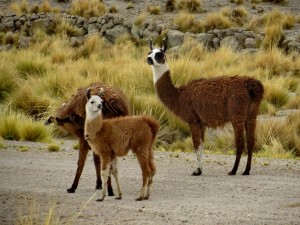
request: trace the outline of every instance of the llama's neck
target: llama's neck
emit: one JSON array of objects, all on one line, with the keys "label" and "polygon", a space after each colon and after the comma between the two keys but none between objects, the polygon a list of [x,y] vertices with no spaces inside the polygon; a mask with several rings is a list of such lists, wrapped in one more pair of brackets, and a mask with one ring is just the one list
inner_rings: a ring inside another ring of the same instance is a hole
[{"label": "llama's neck", "polygon": [[96,135],[101,129],[103,124],[103,119],[101,111],[102,110],[95,112],[86,111],[85,129],[85,133],[87,133],[92,140]]},{"label": "llama's neck", "polygon": [[164,64],[161,68],[152,66],[153,70],[153,77],[156,91],[158,96],[163,103],[172,111],[176,114],[178,115],[179,113],[178,109],[179,109],[178,101],[179,97],[179,93],[178,88],[175,87],[171,79],[169,67],[166,65],[165,67]]}]

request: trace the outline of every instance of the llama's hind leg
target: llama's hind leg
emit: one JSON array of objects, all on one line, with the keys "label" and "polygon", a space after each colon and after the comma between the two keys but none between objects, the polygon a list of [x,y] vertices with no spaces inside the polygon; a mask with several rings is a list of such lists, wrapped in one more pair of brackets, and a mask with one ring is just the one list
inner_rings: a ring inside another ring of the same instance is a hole
[{"label": "llama's hind leg", "polygon": [[151,172],[148,161],[148,157],[144,155],[137,155],[138,160],[142,170],[143,184],[140,193],[139,197],[135,200],[140,201],[146,198],[146,193],[148,185],[149,179],[149,175],[150,177]]},{"label": "llama's hind leg", "polygon": [[153,178],[156,172],[156,168],[153,161],[153,153],[151,148],[150,151],[151,153],[149,155],[149,166],[151,171],[148,182],[147,192],[145,197],[143,198],[145,199],[149,199],[150,195],[150,190],[153,182]]},{"label": "llama's hind leg", "polygon": [[229,175],[235,175],[239,165],[241,156],[244,149],[244,133],[243,135],[244,127],[244,122],[240,122],[238,123],[232,124],[233,126],[235,138],[236,146],[236,159],[232,171],[227,174]]},{"label": "llama's hind leg", "polygon": [[253,120],[247,121],[245,125],[246,130],[247,142],[247,147],[248,155],[246,168],[243,174],[244,175],[250,175],[251,165],[252,161],[252,157],[255,141],[255,133],[256,121],[255,119]]},{"label": "llama's hind leg", "polygon": [[112,170],[111,168],[112,175],[113,175],[116,182],[117,190],[118,195],[117,195],[116,199],[120,200],[121,198],[122,200],[122,194],[119,182],[118,175],[117,163],[117,159],[115,159],[117,158],[113,159],[112,164]]}]

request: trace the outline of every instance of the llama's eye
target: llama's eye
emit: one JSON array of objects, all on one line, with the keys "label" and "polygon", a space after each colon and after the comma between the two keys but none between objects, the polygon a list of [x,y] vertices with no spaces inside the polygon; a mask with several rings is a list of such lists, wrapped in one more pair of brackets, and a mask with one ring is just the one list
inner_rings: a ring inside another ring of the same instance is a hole
[{"label": "llama's eye", "polygon": [[94,101],[91,101],[91,104],[94,104]]}]

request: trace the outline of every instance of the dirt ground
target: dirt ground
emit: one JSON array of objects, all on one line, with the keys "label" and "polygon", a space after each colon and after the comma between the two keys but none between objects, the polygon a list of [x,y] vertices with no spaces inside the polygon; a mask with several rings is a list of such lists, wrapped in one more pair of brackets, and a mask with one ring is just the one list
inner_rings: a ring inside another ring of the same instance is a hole
[{"label": "dirt ground", "polygon": [[75,141],[67,140],[58,140],[62,150],[58,152],[48,152],[47,144],[24,142],[5,141],[5,148],[0,149],[0,225],[13,225],[19,220],[21,215],[25,215],[34,210],[38,212],[38,217],[42,222],[49,209],[54,209],[54,218],[58,219],[58,224],[193,224],[300,224],[300,160],[269,159],[255,158],[250,176],[242,176],[241,174],[245,168],[246,158],[242,158],[237,176],[228,176],[227,172],[231,170],[234,162],[234,156],[212,155],[205,155],[203,173],[199,178],[191,176],[194,164],[194,155],[190,153],[155,152],[155,159],[157,170],[150,199],[139,202],[135,201],[141,187],[141,171],[134,155],[119,159],[120,182],[123,193],[123,200],[116,200],[112,197],[108,197],[102,202],[95,202],[100,195],[100,191],[95,191],[95,172],[91,153],[90,152],[77,191],[73,194],[67,193],[66,189],[70,187],[75,174],[78,151],[73,148]]}]

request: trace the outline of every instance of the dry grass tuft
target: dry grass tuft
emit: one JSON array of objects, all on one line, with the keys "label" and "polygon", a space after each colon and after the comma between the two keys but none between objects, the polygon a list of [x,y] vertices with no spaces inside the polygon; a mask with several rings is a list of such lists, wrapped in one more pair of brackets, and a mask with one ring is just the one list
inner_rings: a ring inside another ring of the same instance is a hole
[{"label": "dry grass tuft", "polygon": [[149,6],[148,5],[147,10],[150,14],[156,15],[160,14],[161,10],[160,6]]},{"label": "dry grass tuft", "polygon": [[179,2],[177,4],[176,8],[182,11],[184,11],[192,13],[197,12],[201,12],[201,1],[199,0],[179,0]]},{"label": "dry grass tuft", "polygon": [[140,27],[143,25],[146,19],[146,14],[144,13],[140,13],[135,19],[134,24],[135,26]]},{"label": "dry grass tuft", "polygon": [[26,0],[22,0],[21,3],[16,3],[18,2],[12,3],[10,7],[12,11],[16,13],[18,15],[20,15],[28,13],[29,11],[28,1]]},{"label": "dry grass tuft", "polygon": [[265,32],[265,36],[262,43],[264,48],[267,49],[271,49],[276,47],[281,46],[284,39],[282,27],[279,25],[272,25],[268,27],[266,27]]},{"label": "dry grass tuft", "polygon": [[106,9],[104,3],[103,5],[102,1],[96,0],[74,0],[76,1],[72,1],[72,3],[70,11],[71,14],[78,15],[87,18],[94,17],[98,17],[103,15],[106,13]]},{"label": "dry grass tuft", "polygon": [[189,31],[195,24],[195,18],[193,14],[187,12],[181,11],[178,16],[174,19],[175,24],[177,25],[179,30],[183,32]]}]

